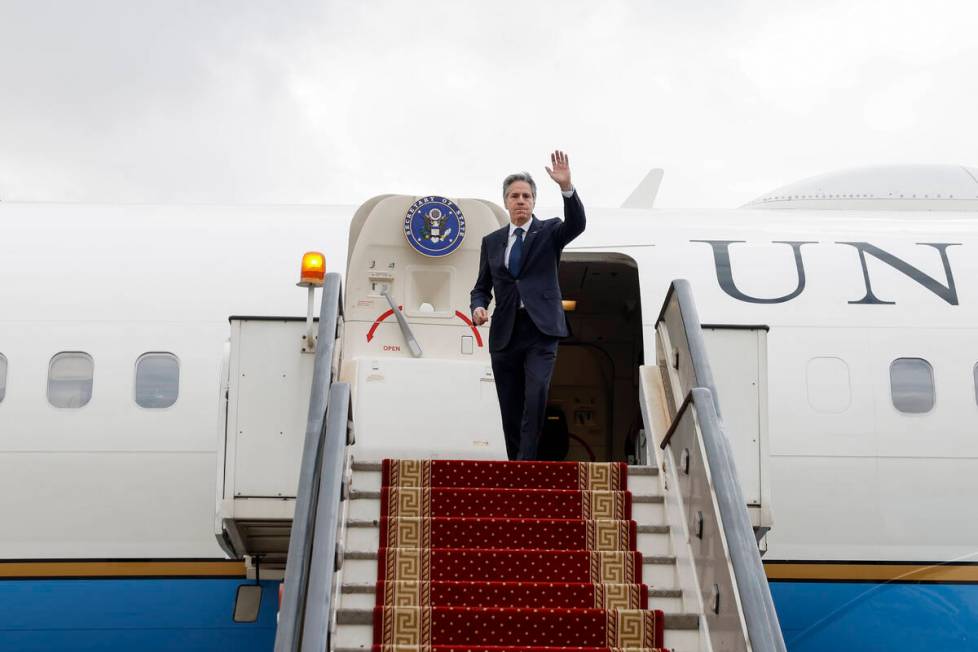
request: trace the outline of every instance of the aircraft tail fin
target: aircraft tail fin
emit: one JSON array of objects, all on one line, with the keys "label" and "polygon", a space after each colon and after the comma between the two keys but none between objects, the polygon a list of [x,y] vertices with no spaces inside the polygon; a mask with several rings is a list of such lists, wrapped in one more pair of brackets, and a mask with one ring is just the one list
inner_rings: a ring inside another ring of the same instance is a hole
[{"label": "aircraft tail fin", "polygon": [[664,172],[663,168],[653,168],[648,173],[623,203],[621,208],[648,209],[652,209]]}]

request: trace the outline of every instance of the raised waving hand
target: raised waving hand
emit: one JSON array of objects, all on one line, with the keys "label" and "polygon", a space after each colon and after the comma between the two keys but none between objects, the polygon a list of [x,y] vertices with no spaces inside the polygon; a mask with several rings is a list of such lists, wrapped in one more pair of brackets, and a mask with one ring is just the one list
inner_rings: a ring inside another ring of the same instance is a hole
[{"label": "raised waving hand", "polygon": [[560,187],[562,191],[568,191],[573,189],[569,164],[569,158],[566,153],[556,149],[551,155],[551,163],[553,167],[545,167],[548,174]]}]

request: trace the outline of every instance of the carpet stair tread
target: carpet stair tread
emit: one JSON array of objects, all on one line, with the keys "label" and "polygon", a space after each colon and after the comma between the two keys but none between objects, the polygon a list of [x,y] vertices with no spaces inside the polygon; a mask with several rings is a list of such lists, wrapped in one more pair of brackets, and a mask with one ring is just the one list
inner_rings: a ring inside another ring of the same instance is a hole
[{"label": "carpet stair tread", "polygon": [[[636,524],[636,532],[639,534],[668,534],[670,530],[669,525],[642,525]],[[348,528],[378,528],[380,524],[380,519],[349,519],[346,524]],[[560,520],[581,520],[579,519],[557,519]]]},{"label": "carpet stair tread", "polygon": [[506,550],[630,550],[636,548],[637,534],[635,521],[626,520],[539,519],[519,518],[462,518],[444,517],[422,518],[392,518],[382,517],[380,523],[380,547],[476,548]]},{"label": "carpet stair tread", "polygon": [[512,645],[564,646],[571,645],[619,647],[661,647],[663,638],[663,613],[658,610],[627,609],[617,610],[575,608],[443,607],[375,607],[373,611],[374,644],[433,644]]},{"label": "carpet stair tread", "polygon": [[[367,594],[374,595],[377,589],[379,582],[351,582],[342,584],[339,591],[343,594]],[[682,598],[682,589],[670,589],[647,587],[648,594],[649,598]],[[434,581],[429,583],[432,584],[446,583],[465,584],[507,584],[510,582],[494,582],[490,581],[482,582]],[[592,584],[586,583],[558,582],[541,582],[540,584],[574,585],[581,584],[589,586]],[[516,582],[524,584],[538,584],[533,582]]]},{"label": "carpet stair tread", "polygon": [[[661,648],[625,648],[587,647],[517,646],[478,646],[462,645],[412,646],[396,645],[392,646],[374,645],[371,652],[669,652]],[[334,652],[362,652],[362,648],[336,648]]]},{"label": "carpet stair tread", "polygon": [[[641,562],[645,564],[659,564],[670,565],[675,564],[676,560],[675,556],[667,555],[644,555],[636,552],[635,554],[641,557]],[[379,558],[380,551],[371,551],[353,550],[344,552],[345,559],[371,560],[375,560]],[[590,553],[596,553],[602,551],[564,551],[560,550],[554,551],[538,550],[536,551],[525,551],[523,552],[542,553],[550,552],[559,553],[577,553],[582,555],[586,555]],[[498,550],[484,549],[455,549],[454,552],[499,552]],[[547,580],[531,580],[524,578],[527,581],[549,581]]]},{"label": "carpet stair tread", "polygon": [[603,490],[619,491],[626,488],[628,466],[622,463],[470,461],[440,460],[384,460],[382,465],[383,485],[391,487],[417,487],[551,489]]},{"label": "carpet stair tread", "polygon": [[[376,490],[362,489],[351,489],[350,496],[350,500],[381,500],[383,491],[392,489],[390,486]],[[664,502],[664,497],[660,495],[641,493],[637,493],[633,491],[622,491],[629,494],[632,505],[639,504],[660,504]],[[526,491],[567,491],[576,492],[581,490],[553,490],[531,489]],[[525,491],[523,490],[499,489],[481,489],[484,491]],[[392,488],[402,490],[406,488]]]},{"label": "carpet stair tread", "polygon": [[377,582],[375,589],[375,606],[443,606],[488,607],[567,608],[645,609],[649,607],[649,588],[643,584],[606,584],[551,582],[473,582],[437,581],[428,583],[395,581],[391,582]]},{"label": "carpet stair tread", "polygon": [[[374,614],[375,608],[342,608],[337,610],[337,624],[344,625],[374,625]],[[663,612],[664,630],[696,630],[699,626],[699,616],[694,613],[683,613]]]},{"label": "carpet stair tread", "polygon": [[[378,581],[393,579],[417,581],[447,580],[550,581],[608,583],[641,583],[644,558],[640,553],[632,551],[531,550],[383,548],[376,553],[378,561]],[[388,573],[396,573],[397,577],[388,577]]]},{"label": "carpet stair tread", "polygon": [[521,518],[616,519],[631,519],[631,494],[627,491],[587,491],[576,489],[455,488],[441,487],[396,487],[384,486],[375,496],[381,500],[381,513],[403,517],[439,517],[443,516],[488,518],[495,517]]},{"label": "carpet stair tread", "polygon": [[[365,472],[381,472],[383,469],[383,461],[354,460],[351,465],[352,471]],[[629,474],[633,475],[648,476],[653,476],[658,474],[658,468],[654,466],[642,465],[628,465]]]}]

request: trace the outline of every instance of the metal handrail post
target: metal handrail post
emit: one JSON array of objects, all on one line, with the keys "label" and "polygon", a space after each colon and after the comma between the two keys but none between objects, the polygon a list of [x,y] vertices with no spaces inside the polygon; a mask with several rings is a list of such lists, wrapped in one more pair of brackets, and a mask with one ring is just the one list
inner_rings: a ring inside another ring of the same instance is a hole
[{"label": "metal handrail post", "polygon": [[301,631],[308,580],[319,488],[319,477],[324,435],[324,426],[331,382],[333,353],[341,308],[341,284],[339,274],[332,273],[325,275],[307,423],[285,573],[285,589],[280,610],[274,652],[297,652],[301,639]]},{"label": "metal handrail post", "polygon": [[328,634],[333,594],[332,580],[336,570],[337,552],[338,524],[349,419],[351,388],[348,383],[334,382],[330,388],[329,405],[326,421],[326,432],[321,463],[320,484],[310,573],[306,598],[301,650],[311,652],[321,652],[328,649]]}]

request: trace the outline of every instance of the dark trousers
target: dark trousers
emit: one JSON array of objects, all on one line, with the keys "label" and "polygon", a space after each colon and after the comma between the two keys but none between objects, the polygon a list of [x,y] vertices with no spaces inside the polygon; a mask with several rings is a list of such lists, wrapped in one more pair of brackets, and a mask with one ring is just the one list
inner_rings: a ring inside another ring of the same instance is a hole
[{"label": "dark trousers", "polygon": [[508,456],[510,460],[536,460],[540,435],[544,424],[546,403],[558,345],[558,338],[541,333],[524,310],[520,309],[517,313],[511,340],[503,350],[491,354],[492,365],[497,393],[499,401]]}]

